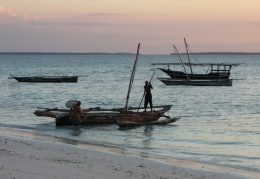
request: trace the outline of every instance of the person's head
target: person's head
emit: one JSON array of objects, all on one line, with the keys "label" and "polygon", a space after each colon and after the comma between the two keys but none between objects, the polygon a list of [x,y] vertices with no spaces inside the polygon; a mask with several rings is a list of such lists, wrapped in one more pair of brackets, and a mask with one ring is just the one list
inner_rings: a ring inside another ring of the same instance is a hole
[{"label": "person's head", "polygon": [[148,81],[146,81],[145,84],[148,85]]},{"label": "person's head", "polygon": [[78,100],[77,105],[80,106],[81,104],[80,100],[79,102]]}]

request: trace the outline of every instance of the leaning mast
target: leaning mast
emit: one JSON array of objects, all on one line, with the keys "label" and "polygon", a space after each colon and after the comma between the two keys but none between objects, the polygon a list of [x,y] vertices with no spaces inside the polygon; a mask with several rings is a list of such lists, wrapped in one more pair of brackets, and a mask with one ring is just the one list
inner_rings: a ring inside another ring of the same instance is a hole
[{"label": "leaning mast", "polygon": [[190,60],[188,49],[188,45],[184,37],[185,46],[188,58],[190,66],[191,74],[193,74],[193,73]]},{"label": "leaning mast", "polygon": [[187,80],[189,80],[188,74],[187,74],[185,66],[178,51],[175,45],[173,45],[174,48],[177,53],[177,55],[178,55],[181,62],[183,66],[185,74],[186,74]]},{"label": "leaning mast", "polygon": [[140,42],[138,45],[137,51],[136,58],[133,68],[129,83],[128,91],[126,101],[126,103],[125,108],[127,112],[128,110],[128,102],[132,86],[133,82],[136,69],[136,67],[138,59],[139,52],[140,46]]}]

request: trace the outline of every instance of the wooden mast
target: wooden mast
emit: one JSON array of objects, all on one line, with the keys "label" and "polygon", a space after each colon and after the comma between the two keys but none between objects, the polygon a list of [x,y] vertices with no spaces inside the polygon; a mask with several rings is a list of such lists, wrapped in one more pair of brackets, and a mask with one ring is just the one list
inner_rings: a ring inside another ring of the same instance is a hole
[{"label": "wooden mast", "polygon": [[189,79],[189,78],[184,64],[178,51],[175,45],[173,45],[173,46],[179,57],[184,69],[187,79],[188,81]]},{"label": "wooden mast", "polygon": [[190,60],[188,49],[188,45],[185,38],[184,39],[185,45],[188,58],[190,66],[191,74],[193,74],[193,73]]},{"label": "wooden mast", "polygon": [[126,103],[125,108],[127,112],[128,110],[128,102],[132,86],[133,82],[136,69],[136,67],[138,59],[139,52],[140,46],[140,42],[138,45],[137,51],[136,58],[133,68],[129,83],[128,91],[126,101]]}]

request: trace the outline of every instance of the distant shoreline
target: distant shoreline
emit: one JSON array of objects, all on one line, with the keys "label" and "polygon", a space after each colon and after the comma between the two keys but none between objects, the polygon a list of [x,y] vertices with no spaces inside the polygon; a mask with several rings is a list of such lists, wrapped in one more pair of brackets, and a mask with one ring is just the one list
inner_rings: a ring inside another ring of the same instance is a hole
[{"label": "distant shoreline", "polygon": [[[135,53],[125,52],[109,53],[111,52],[0,52],[0,54],[58,54],[56,55],[63,54],[74,54],[91,55],[136,55]],[[188,54],[195,55],[260,55],[260,52],[199,52],[195,53],[190,53]],[[174,53],[170,53],[172,54],[139,54],[142,55],[174,55]],[[187,54],[185,53],[179,53],[182,55]]]},{"label": "distant shoreline", "polygon": [[[199,52],[197,53],[190,53],[188,54],[199,55],[259,55],[260,53],[260,52]],[[180,53],[183,54],[187,54],[185,53]],[[171,55],[173,55],[172,53]]]},{"label": "distant shoreline", "polygon": [[86,55],[84,54],[91,55],[135,55],[135,53],[125,52],[112,53],[108,52],[0,52],[0,54],[81,54]]}]

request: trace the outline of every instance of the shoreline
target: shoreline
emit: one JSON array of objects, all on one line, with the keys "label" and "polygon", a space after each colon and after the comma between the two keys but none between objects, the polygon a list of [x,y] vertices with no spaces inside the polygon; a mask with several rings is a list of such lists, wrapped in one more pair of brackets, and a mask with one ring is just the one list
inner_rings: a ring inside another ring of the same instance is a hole
[{"label": "shoreline", "polygon": [[[219,166],[204,164],[190,161],[171,158],[169,159],[138,152],[130,150],[89,144],[77,144],[76,141],[57,138],[32,131],[5,127],[0,127],[0,151],[1,157],[0,168],[1,172],[0,176],[8,178],[36,178],[53,178],[54,176],[66,178],[89,178],[150,178],[225,178],[229,179],[242,178],[260,178],[260,173],[237,169]],[[70,172],[65,175],[66,171],[72,171]],[[51,174],[46,175],[46,172]]]}]

